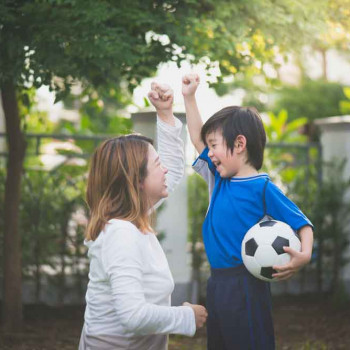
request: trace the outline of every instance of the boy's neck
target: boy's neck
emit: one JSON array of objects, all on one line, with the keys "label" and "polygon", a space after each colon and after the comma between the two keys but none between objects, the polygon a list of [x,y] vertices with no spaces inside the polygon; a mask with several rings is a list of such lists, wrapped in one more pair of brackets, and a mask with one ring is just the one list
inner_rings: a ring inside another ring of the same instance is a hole
[{"label": "boy's neck", "polygon": [[254,176],[259,174],[257,170],[252,166],[249,164],[243,164],[239,169],[237,173],[233,176],[242,177],[247,177]]}]

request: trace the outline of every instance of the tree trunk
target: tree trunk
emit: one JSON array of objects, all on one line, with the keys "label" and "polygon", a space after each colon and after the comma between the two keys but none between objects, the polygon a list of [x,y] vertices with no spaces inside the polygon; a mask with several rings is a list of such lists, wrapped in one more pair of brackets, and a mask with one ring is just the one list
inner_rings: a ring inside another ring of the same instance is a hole
[{"label": "tree trunk", "polygon": [[26,147],[24,137],[20,128],[20,121],[15,87],[12,83],[8,83],[1,86],[1,90],[6,127],[8,147],[8,156],[4,206],[4,274],[3,297],[3,321],[5,330],[9,332],[15,332],[20,331],[22,323],[22,283],[21,260],[21,241],[18,224],[19,220],[20,188],[24,157]]}]

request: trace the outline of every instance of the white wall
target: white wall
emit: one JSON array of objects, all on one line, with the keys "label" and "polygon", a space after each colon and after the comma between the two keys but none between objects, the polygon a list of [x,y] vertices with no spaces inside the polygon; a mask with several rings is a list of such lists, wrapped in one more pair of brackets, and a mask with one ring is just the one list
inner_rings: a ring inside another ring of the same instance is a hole
[{"label": "white wall", "polygon": [[[333,117],[316,120],[316,124],[320,127],[321,133],[321,142],[323,153],[323,161],[331,161],[335,159],[346,159],[347,161],[344,175],[346,179],[350,179],[350,115],[347,116]],[[343,279],[350,294],[350,262],[343,268]],[[347,200],[350,202],[350,190],[346,195]],[[350,259],[350,247],[348,247],[347,255]],[[350,222],[347,224],[350,232]],[[349,240],[350,238],[350,233],[349,234]]]}]

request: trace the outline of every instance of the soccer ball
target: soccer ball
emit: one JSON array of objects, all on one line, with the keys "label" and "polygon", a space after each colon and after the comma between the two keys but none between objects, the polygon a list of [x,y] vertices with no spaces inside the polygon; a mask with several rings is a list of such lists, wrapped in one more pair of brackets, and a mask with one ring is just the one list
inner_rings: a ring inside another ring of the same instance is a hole
[{"label": "soccer ball", "polygon": [[288,246],[297,251],[301,251],[301,243],[299,238],[290,226],[283,222],[271,219],[262,221],[250,228],[243,239],[241,250],[243,262],[250,273],[262,280],[271,282],[276,280],[271,276],[276,272],[272,267],[275,265],[286,265],[290,260],[290,255],[284,251],[283,247]]}]

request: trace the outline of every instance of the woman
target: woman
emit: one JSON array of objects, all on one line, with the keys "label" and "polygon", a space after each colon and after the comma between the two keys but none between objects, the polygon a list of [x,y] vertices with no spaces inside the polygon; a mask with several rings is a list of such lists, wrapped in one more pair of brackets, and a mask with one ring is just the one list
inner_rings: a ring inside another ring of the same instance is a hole
[{"label": "woman", "polygon": [[140,135],[128,135],[107,140],[98,147],[91,160],[87,192],[87,200],[91,214],[86,234],[86,241],[90,262],[89,281],[86,297],[85,321],[80,342],[79,349],[118,349],[163,350],[167,348],[167,334],[172,333],[182,334],[191,336],[205,321],[207,314],[204,306],[187,304],[179,307],[170,307],[170,296],[174,288],[174,284],[165,255],[150,224],[150,210],[171,191],[181,178],[184,168],[183,146],[179,135],[181,131],[181,122],[174,117],[172,111],[173,94],[170,88],[152,84],[152,90],[148,96],[157,110],[157,122],[159,157],[152,145],[152,140]]}]

